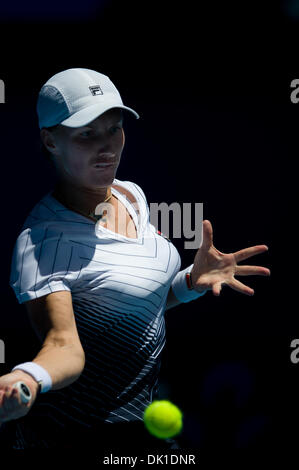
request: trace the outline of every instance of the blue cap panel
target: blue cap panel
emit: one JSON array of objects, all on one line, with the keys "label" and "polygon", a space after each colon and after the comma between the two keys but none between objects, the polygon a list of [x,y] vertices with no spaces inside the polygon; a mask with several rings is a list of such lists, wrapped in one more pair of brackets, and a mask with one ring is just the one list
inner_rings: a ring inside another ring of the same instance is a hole
[{"label": "blue cap panel", "polygon": [[37,108],[37,112],[39,120],[39,125],[40,129],[44,127],[50,127],[58,124],[69,117],[70,113],[67,105],[63,96],[56,87],[49,85],[44,85],[38,96]]}]

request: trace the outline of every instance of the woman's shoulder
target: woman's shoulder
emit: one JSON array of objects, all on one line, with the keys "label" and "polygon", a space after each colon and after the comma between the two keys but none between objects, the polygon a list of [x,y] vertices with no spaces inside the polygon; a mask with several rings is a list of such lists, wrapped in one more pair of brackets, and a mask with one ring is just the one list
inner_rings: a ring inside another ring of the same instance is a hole
[{"label": "woman's shoulder", "polygon": [[59,227],[59,216],[56,211],[55,204],[50,196],[50,193],[48,193],[40,199],[33,207],[27,215],[19,232],[18,240],[30,237],[32,241],[40,240],[42,238],[53,237],[57,231],[57,235],[61,231],[61,227]]}]

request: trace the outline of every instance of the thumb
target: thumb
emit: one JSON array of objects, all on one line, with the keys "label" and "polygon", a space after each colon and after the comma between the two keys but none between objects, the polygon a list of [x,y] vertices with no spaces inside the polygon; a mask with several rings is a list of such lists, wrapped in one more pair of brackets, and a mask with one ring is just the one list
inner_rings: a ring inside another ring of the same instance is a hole
[{"label": "thumb", "polygon": [[222,287],[221,282],[217,282],[219,283],[215,283],[212,287],[212,292],[214,296],[219,296],[222,289]]},{"label": "thumb", "polygon": [[203,221],[202,226],[202,236],[203,234],[202,240],[203,238],[202,244],[202,248],[207,249],[208,249],[212,246],[213,242],[213,231],[212,226],[210,221],[206,219],[206,220]]}]

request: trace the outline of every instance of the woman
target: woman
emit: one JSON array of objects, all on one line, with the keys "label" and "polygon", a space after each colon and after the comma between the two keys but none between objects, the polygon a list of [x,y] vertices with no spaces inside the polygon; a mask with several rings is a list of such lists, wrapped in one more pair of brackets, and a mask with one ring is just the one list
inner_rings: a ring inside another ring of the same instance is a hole
[{"label": "woman", "polygon": [[[140,450],[151,447],[177,448],[175,440],[160,441],[145,432],[142,419],[144,410],[156,395],[161,354],[165,343],[164,311],[183,302],[188,302],[201,296],[208,290],[218,297],[224,284],[244,294],[252,295],[254,291],[233,277],[256,274],[270,275],[269,269],[258,266],[238,266],[238,262],[269,249],[264,245],[253,246],[231,254],[220,253],[213,245],[211,222],[203,221],[203,240],[192,265],[180,272],[181,259],[174,245],[150,224],[146,196],[136,183],[115,179],[125,140],[122,124],[124,109],[139,118],[135,111],[123,105],[120,95],[108,77],[88,69],[69,69],[53,76],[41,89],[37,106],[41,139],[56,168],[57,180],[55,187],[33,209],[26,220],[14,248],[10,283],[20,303],[25,303],[31,322],[41,341],[41,349],[33,361],[16,365],[10,373],[0,377],[0,423],[7,426],[11,420],[16,420],[16,433],[12,445],[13,449],[76,448],[79,444],[103,450],[124,443]],[[22,380],[30,389],[33,397],[28,404],[23,404],[13,384]]]}]

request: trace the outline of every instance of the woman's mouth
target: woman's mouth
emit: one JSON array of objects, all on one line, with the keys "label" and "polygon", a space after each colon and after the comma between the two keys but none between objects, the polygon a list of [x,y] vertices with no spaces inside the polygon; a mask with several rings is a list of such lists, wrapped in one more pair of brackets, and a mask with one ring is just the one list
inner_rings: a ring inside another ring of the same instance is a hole
[{"label": "woman's mouth", "polygon": [[93,165],[92,164],[93,168],[100,169],[111,167],[115,166],[115,163],[97,163]]}]

